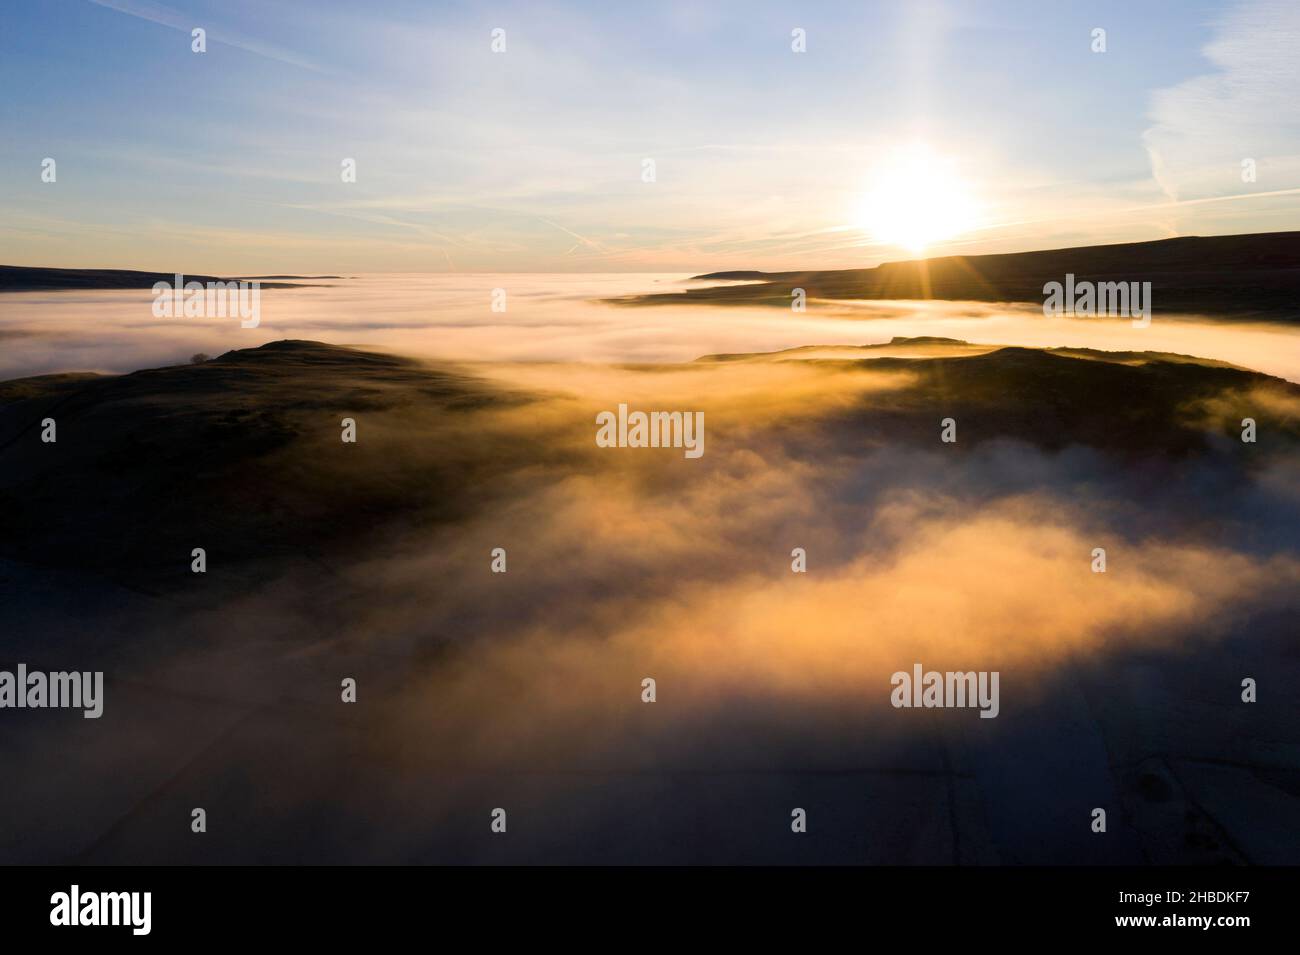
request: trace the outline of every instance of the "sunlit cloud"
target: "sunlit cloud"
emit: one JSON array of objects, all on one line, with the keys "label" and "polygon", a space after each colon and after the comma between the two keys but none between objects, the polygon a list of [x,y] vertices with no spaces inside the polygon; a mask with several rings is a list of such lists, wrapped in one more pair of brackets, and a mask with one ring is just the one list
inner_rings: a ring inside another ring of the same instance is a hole
[{"label": "sunlit cloud", "polygon": [[[1294,105],[1300,98],[1300,62],[1294,54],[1300,42],[1300,8],[1287,0],[1242,0],[1216,22],[1214,38],[1203,50],[1214,70],[1152,94],[1150,114],[1153,124],[1143,135],[1151,160],[1153,174],[1169,199],[1178,200],[1292,188],[1300,184],[1300,124]],[[1243,161],[1256,163],[1255,179],[1243,179]]]}]

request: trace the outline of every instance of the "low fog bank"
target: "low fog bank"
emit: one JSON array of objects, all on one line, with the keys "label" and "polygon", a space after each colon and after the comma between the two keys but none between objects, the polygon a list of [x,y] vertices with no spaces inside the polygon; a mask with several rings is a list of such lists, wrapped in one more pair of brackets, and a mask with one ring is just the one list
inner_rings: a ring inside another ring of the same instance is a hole
[{"label": "low fog bank", "polygon": [[[679,275],[372,275],[322,281],[302,288],[266,288],[261,295],[258,326],[244,329],[236,319],[155,317],[148,291],[0,293],[0,379],[72,371],[121,373],[184,362],[197,352],[215,355],[285,339],[305,339],[382,349],[439,360],[526,362],[685,362],[710,353],[773,351],[807,344],[883,343],[896,336],[941,335],[985,344],[1169,352],[1211,357],[1300,383],[1300,339],[1293,321],[1209,320],[1194,308],[1176,308],[1155,295],[1150,325],[1141,329],[1120,318],[1045,317],[1041,305],[971,301],[907,301],[810,298],[805,312],[792,312],[788,292],[781,306],[738,304],[723,308],[691,304],[678,293],[694,286]],[[626,308],[610,301],[653,292],[672,292],[652,308]],[[493,311],[493,289],[505,290],[504,311]]]},{"label": "low fog bank", "polygon": [[[1279,833],[1300,821],[1300,723],[1286,695],[1300,673],[1291,642],[1300,580],[1300,388],[1242,370],[1160,360],[1125,363],[1012,349],[909,360],[906,342],[880,360],[788,360],[670,366],[433,365],[305,343],[286,343],[200,365],[119,378],[0,385],[1,505],[16,518],[0,536],[6,659],[46,668],[105,669],[109,691],[103,719],[28,710],[2,724],[0,756],[16,773],[0,802],[3,861],[1042,862],[1295,862]],[[1000,712],[892,708],[890,676],[917,663],[934,670],[1000,671]],[[595,414],[618,406],[705,412],[705,451],[595,447]],[[58,446],[41,448],[31,423],[48,413],[60,417]],[[208,547],[209,573],[189,574],[190,547]],[[191,807],[208,808],[210,833],[189,833]],[[356,418],[357,444],[339,442],[341,416]],[[1242,678],[1259,680],[1259,703],[1240,702]],[[1089,832],[1092,808],[1108,809],[1108,833]],[[508,810],[507,835],[490,833],[490,810]],[[792,808],[808,810],[808,834],[790,833]],[[339,702],[342,678],[358,680],[358,703]],[[1242,444],[1239,420],[1257,418],[1258,442]],[[939,441],[943,417],[956,419],[957,443]],[[807,551],[807,573],[791,573],[792,549]],[[644,678],[656,680],[657,702],[641,702]],[[507,572],[490,569],[496,547],[507,551]],[[1097,547],[1106,549],[1106,573],[1092,572]]]}]

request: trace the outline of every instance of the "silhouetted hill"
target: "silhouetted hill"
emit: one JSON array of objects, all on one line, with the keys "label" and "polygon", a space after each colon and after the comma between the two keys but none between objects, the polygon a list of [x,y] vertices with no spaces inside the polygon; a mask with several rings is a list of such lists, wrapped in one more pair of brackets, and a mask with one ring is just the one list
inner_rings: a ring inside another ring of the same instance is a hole
[{"label": "silhouetted hill", "polygon": [[[149,289],[158,281],[174,283],[175,273],[148,272],[131,270],[50,268],[0,265],[0,292],[72,290]],[[238,279],[183,273],[185,281],[212,282],[230,282]],[[263,282],[261,288],[285,288],[298,287],[299,283]],[[267,276],[272,279],[336,278],[334,276]],[[244,278],[258,279],[257,275]]]},{"label": "silhouetted hill", "polygon": [[790,305],[792,288],[803,288],[809,299],[925,299],[1006,302],[1043,302],[1043,286],[1073,273],[1077,281],[1112,282],[1151,282],[1153,308],[1156,313],[1181,312],[1220,316],[1247,316],[1291,320],[1300,319],[1300,231],[1243,235],[1176,238],[1144,242],[1001,254],[945,257],[886,263],[871,269],[778,272],[724,271],[695,276],[700,280],[747,280],[752,284],[719,286],[615,299],[622,304]]},{"label": "silhouetted hill", "polygon": [[[513,430],[528,424],[497,413],[536,399],[522,392],[509,393],[455,371],[399,357],[304,341],[281,341],[224,354],[210,361],[113,376],[51,375],[0,383],[0,508],[8,517],[0,528],[0,555],[45,564],[73,564],[117,577],[161,582],[183,573],[192,547],[203,546],[224,565],[326,554],[333,546],[359,547],[391,521],[432,522],[461,518],[490,500],[501,476],[573,461],[574,448],[592,447],[589,415],[575,413],[548,439]],[[933,338],[898,339],[881,346],[795,349],[766,355],[712,356],[690,366],[710,375],[710,364],[801,360],[832,374],[855,370],[905,373],[910,384],[876,395],[825,425],[852,435],[852,440],[933,447],[938,420],[951,415],[961,421],[960,453],[993,439],[1013,439],[1051,450],[1080,444],[1131,460],[1202,453],[1215,431],[1236,441],[1237,422],[1247,414],[1260,419],[1275,450],[1300,437],[1300,422],[1275,410],[1300,407],[1300,387],[1249,371],[1186,356],[998,347]],[[342,445],[339,425],[346,416],[357,420],[358,443]],[[58,443],[41,443],[41,422],[46,416],[57,420]]]},{"label": "silhouetted hill", "polygon": [[1053,451],[1072,445],[1092,447],[1131,460],[1205,452],[1214,433],[1239,442],[1240,418],[1269,416],[1269,433],[1289,447],[1300,441],[1300,386],[1214,360],[1154,352],[1107,352],[1093,349],[1000,347],[932,337],[919,337],[870,346],[811,346],[764,354],[704,356],[698,362],[776,362],[796,360],[834,368],[905,372],[912,376],[913,386],[873,396],[870,408],[851,416],[863,440],[929,443],[941,416],[962,421],[961,449],[973,448],[985,441],[1010,438]]},{"label": "silhouetted hill", "polygon": [[[433,521],[464,513],[476,498],[466,487],[515,462],[510,452],[471,455],[457,448],[461,418],[474,409],[504,406],[521,398],[492,392],[472,378],[403,358],[305,341],[281,341],[228,353],[206,362],[141,371],[121,376],[51,375],[0,383],[0,507],[8,516],[0,533],[0,552],[44,564],[79,565],[117,577],[164,580],[186,565],[177,560],[199,545],[231,562],[319,554],[336,541],[356,546],[394,515]],[[341,419],[357,420],[357,443],[341,444]],[[57,443],[41,443],[41,423],[48,416],[57,422]]]}]

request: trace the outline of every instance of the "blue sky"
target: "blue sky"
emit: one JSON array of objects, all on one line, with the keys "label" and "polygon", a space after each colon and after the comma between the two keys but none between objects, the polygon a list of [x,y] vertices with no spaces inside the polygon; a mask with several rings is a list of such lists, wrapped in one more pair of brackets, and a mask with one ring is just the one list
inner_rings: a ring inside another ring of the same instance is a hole
[{"label": "blue sky", "polygon": [[[997,251],[1196,234],[1292,229],[1300,222],[1299,6],[1287,0],[1140,2],[618,3],[171,2],[55,0],[4,6],[1,17],[0,263],[255,272],[420,271],[694,271],[718,268],[850,267],[907,256],[873,218],[871,197],[893,192],[904,217],[929,180],[941,196],[955,182],[976,211],[928,246],[927,253]],[[919,146],[934,159],[920,182],[897,180],[899,149]],[[191,28],[207,30],[207,53],[191,52]],[[791,52],[791,29],[806,30],[807,52]],[[490,50],[493,28],[506,30],[505,53]],[[41,162],[56,160],[57,181],[41,182]],[[1106,29],[1106,53],[1091,50],[1095,27]],[[1256,181],[1242,182],[1241,161],[1255,159]],[[340,179],[345,158],[356,160],[356,182]],[[655,182],[642,181],[645,159],[654,160]]]}]

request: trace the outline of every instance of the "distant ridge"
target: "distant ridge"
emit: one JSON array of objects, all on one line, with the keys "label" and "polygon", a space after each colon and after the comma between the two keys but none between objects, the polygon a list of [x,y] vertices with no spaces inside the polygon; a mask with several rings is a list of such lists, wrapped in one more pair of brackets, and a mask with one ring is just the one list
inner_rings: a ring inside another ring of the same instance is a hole
[{"label": "distant ridge", "polygon": [[[106,269],[76,269],[12,266],[0,265],[0,292],[77,290],[148,289],[159,281],[174,282],[176,272],[154,272]],[[220,277],[182,272],[186,281],[211,282],[224,282],[239,281],[240,277]],[[299,283],[261,282],[261,288],[285,288],[302,287]],[[336,278],[336,276],[277,276],[267,277],[274,279],[307,279]],[[256,276],[246,276],[243,280],[260,279]]]},{"label": "distant ridge", "polygon": [[1044,285],[1073,273],[1077,280],[1151,282],[1154,312],[1179,312],[1238,318],[1254,315],[1275,320],[1300,321],[1300,231],[1225,236],[1183,237],[1142,242],[1013,253],[945,257],[885,263],[870,269],[771,272],[719,271],[694,276],[699,281],[747,281],[741,285],[723,285],[612,299],[617,304],[637,305],[682,304],[789,305],[792,288],[803,288],[809,299],[924,299],[999,302],[1042,302]]}]

